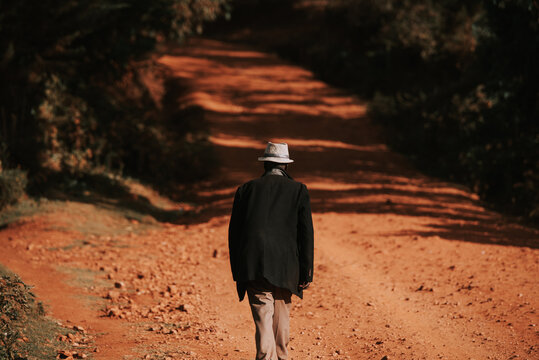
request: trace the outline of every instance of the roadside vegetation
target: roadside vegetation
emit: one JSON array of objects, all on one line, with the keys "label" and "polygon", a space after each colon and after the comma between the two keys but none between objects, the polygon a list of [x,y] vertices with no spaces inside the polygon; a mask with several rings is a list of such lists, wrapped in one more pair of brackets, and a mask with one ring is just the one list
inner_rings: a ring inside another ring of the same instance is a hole
[{"label": "roadside vegetation", "polygon": [[467,185],[485,200],[505,211],[535,221],[539,219],[539,36],[539,3],[534,0],[445,0],[441,1],[423,0],[334,0],[330,1],[236,0],[233,4],[232,22],[214,24],[214,34],[223,34],[223,26],[228,25],[227,39],[246,41],[276,51],[283,56],[310,68],[323,80],[349,89],[370,101],[370,115],[374,121],[385,125],[388,141],[393,148],[408,155],[423,171]]},{"label": "roadside vegetation", "polygon": [[101,0],[97,1],[79,0],[71,1],[47,0],[39,1],[2,1],[0,8],[0,209],[21,197],[21,189],[28,180],[28,191],[33,195],[41,195],[51,189],[67,189],[94,185],[87,180],[103,173],[102,181],[109,178],[108,174],[134,177],[164,190],[179,183],[193,181],[208,175],[213,159],[205,125],[195,109],[179,109],[177,102],[183,86],[170,77],[166,68],[158,65],[155,58],[158,47],[165,48],[167,42],[180,43],[191,34],[202,32],[204,23],[226,13],[225,0],[122,1]]},{"label": "roadside vegetation", "polygon": [[42,304],[36,300],[30,286],[26,285],[19,277],[11,273],[6,269],[0,266],[0,359],[16,360],[27,359],[54,359],[59,348],[64,346],[56,338],[57,334],[64,330],[49,318],[45,317],[45,312]]}]

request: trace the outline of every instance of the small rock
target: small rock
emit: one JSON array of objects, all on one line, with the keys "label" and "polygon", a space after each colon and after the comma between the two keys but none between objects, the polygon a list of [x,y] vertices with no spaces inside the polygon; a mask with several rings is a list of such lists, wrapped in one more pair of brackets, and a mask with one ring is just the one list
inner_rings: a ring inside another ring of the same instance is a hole
[{"label": "small rock", "polygon": [[120,316],[121,312],[121,310],[117,307],[110,307],[112,308],[108,308],[107,312],[107,316],[111,317],[115,317]]},{"label": "small rock", "polygon": [[181,311],[186,312],[188,313],[193,311],[194,309],[195,308],[191,305],[187,304],[182,304],[177,308]]},{"label": "small rock", "polygon": [[122,282],[115,282],[114,284],[115,288],[119,288],[118,289],[126,287],[124,286],[126,285]]},{"label": "small rock", "polygon": [[71,351],[65,350],[57,350],[57,354],[56,359],[66,359],[73,358],[73,354]]},{"label": "small rock", "polygon": [[107,294],[106,298],[112,300],[112,301],[116,301],[118,300],[120,296],[120,292],[116,291],[109,291]]}]

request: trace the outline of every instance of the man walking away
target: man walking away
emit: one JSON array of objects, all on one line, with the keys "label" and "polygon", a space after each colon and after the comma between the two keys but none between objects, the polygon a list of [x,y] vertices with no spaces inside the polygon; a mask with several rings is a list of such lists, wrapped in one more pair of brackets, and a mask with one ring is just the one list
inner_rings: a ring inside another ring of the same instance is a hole
[{"label": "man walking away", "polygon": [[269,142],[263,156],[257,159],[264,162],[264,173],[262,177],[249,181],[238,188],[236,192],[229,227],[229,242],[230,262],[240,301],[242,301],[247,292],[256,330],[255,336],[257,353],[256,360],[281,360],[288,359],[287,347],[289,340],[289,317],[292,293],[302,298],[304,289],[312,282],[313,268],[314,236],[309,195],[305,185],[292,179],[287,172],[287,164],[294,162],[289,157],[287,144]]}]

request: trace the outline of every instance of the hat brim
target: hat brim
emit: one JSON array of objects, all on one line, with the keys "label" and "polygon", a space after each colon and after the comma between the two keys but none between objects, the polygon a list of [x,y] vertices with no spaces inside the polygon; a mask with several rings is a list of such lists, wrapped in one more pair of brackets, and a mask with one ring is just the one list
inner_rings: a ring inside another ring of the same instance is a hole
[{"label": "hat brim", "polygon": [[258,157],[258,161],[267,161],[271,162],[289,164],[287,163],[292,163],[295,161],[291,159],[280,158],[276,157]]}]

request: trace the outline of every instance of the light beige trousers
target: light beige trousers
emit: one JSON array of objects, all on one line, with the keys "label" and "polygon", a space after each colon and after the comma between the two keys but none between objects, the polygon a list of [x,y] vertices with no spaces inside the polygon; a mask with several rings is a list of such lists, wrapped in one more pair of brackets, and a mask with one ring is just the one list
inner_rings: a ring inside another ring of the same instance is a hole
[{"label": "light beige trousers", "polygon": [[247,292],[256,330],[255,336],[257,353],[256,360],[283,360],[288,359],[288,354],[287,347],[289,340],[289,319],[291,304],[291,291],[276,287],[272,285],[266,280],[259,280],[248,283]]}]

